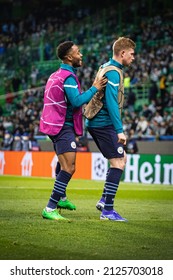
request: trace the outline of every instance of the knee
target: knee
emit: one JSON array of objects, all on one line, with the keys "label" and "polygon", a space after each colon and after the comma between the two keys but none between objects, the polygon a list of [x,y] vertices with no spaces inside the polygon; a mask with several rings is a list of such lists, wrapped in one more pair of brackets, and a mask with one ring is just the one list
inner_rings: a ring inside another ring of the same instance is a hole
[{"label": "knee", "polygon": [[124,157],[121,163],[122,166],[121,169],[124,170],[126,165],[127,159],[125,158]]},{"label": "knee", "polygon": [[125,168],[126,163],[126,159],[124,158],[120,158],[122,159],[118,159],[117,162],[116,167],[122,170],[126,169]]},{"label": "knee", "polygon": [[75,173],[76,167],[75,169],[75,164],[71,164],[73,165],[67,165],[61,168],[63,169],[63,170],[72,175]]},{"label": "knee", "polygon": [[75,164],[73,164],[70,168],[69,174],[70,173],[72,176],[75,172],[76,168],[75,169]]},{"label": "knee", "polygon": [[125,155],[124,153],[124,157],[120,158],[116,158],[110,161],[110,167],[117,168],[123,170],[124,170],[126,165],[127,159],[126,153]]},{"label": "knee", "polygon": [[124,170],[126,165],[127,160],[127,156],[125,152],[123,159],[122,157],[122,160],[121,162],[122,168],[120,169]]}]

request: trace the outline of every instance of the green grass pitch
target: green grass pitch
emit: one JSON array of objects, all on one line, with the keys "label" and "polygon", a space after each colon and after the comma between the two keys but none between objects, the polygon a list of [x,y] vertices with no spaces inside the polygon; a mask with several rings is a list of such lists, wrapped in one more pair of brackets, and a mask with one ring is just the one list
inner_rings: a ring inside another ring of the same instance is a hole
[{"label": "green grass pitch", "polygon": [[0,259],[5,260],[113,260],[173,260],[173,186],[159,185],[129,184],[121,181],[115,201],[116,210],[124,217],[128,219],[128,223],[105,221],[100,221],[100,212],[96,210],[95,205],[101,194],[104,182],[98,181],[78,180],[72,179],[67,189],[68,198],[76,204],[78,210],[74,211],[62,210],[61,214],[65,217],[70,219],[70,222],[62,222],[46,220],[41,217],[41,211],[46,205],[52,190],[54,179],[10,176],[0,176]]}]

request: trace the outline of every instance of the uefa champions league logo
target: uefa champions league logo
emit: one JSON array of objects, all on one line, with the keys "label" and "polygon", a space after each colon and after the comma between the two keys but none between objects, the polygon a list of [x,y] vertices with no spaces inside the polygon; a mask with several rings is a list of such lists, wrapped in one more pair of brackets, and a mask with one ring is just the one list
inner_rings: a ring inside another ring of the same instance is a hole
[{"label": "uefa champions league logo", "polygon": [[105,172],[105,167],[106,169],[105,164],[105,163],[103,159],[101,158],[97,158],[94,163],[94,168],[96,176],[100,177],[101,178]]}]

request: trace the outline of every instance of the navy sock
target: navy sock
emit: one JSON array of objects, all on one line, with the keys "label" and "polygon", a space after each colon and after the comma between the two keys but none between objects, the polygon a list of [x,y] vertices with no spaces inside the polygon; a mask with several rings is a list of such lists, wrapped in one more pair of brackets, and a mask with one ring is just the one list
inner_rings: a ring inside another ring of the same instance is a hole
[{"label": "navy sock", "polygon": [[107,177],[106,188],[106,197],[104,209],[107,210],[112,210],[114,205],[114,200],[116,193],[118,189],[119,184],[123,170],[116,168],[110,168],[109,173]]},{"label": "navy sock", "polygon": [[55,173],[56,177],[57,177],[61,169],[60,163],[58,162],[57,161],[56,170],[55,168]]},{"label": "navy sock", "polygon": [[110,167],[107,171],[106,176],[106,178],[103,190],[102,194],[102,198],[104,198],[105,200],[106,194],[106,187],[107,179],[110,169]]},{"label": "navy sock", "polygon": [[66,195],[66,188],[72,176],[71,174],[63,170],[62,170],[58,173],[58,177],[57,175],[54,185],[54,188],[50,197],[49,201],[47,205],[47,207],[54,209],[56,208],[57,204],[61,197],[65,197]]}]

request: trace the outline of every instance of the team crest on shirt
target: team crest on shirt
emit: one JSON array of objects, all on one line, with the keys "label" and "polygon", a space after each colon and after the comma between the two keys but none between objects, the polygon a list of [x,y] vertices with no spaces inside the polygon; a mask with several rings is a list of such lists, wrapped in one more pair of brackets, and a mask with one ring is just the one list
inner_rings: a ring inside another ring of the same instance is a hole
[{"label": "team crest on shirt", "polygon": [[123,149],[122,147],[118,147],[117,151],[118,151],[119,154],[122,154],[124,150]]},{"label": "team crest on shirt", "polygon": [[73,142],[71,142],[71,146],[74,150],[76,148],[76,144],[73,140]]}]

